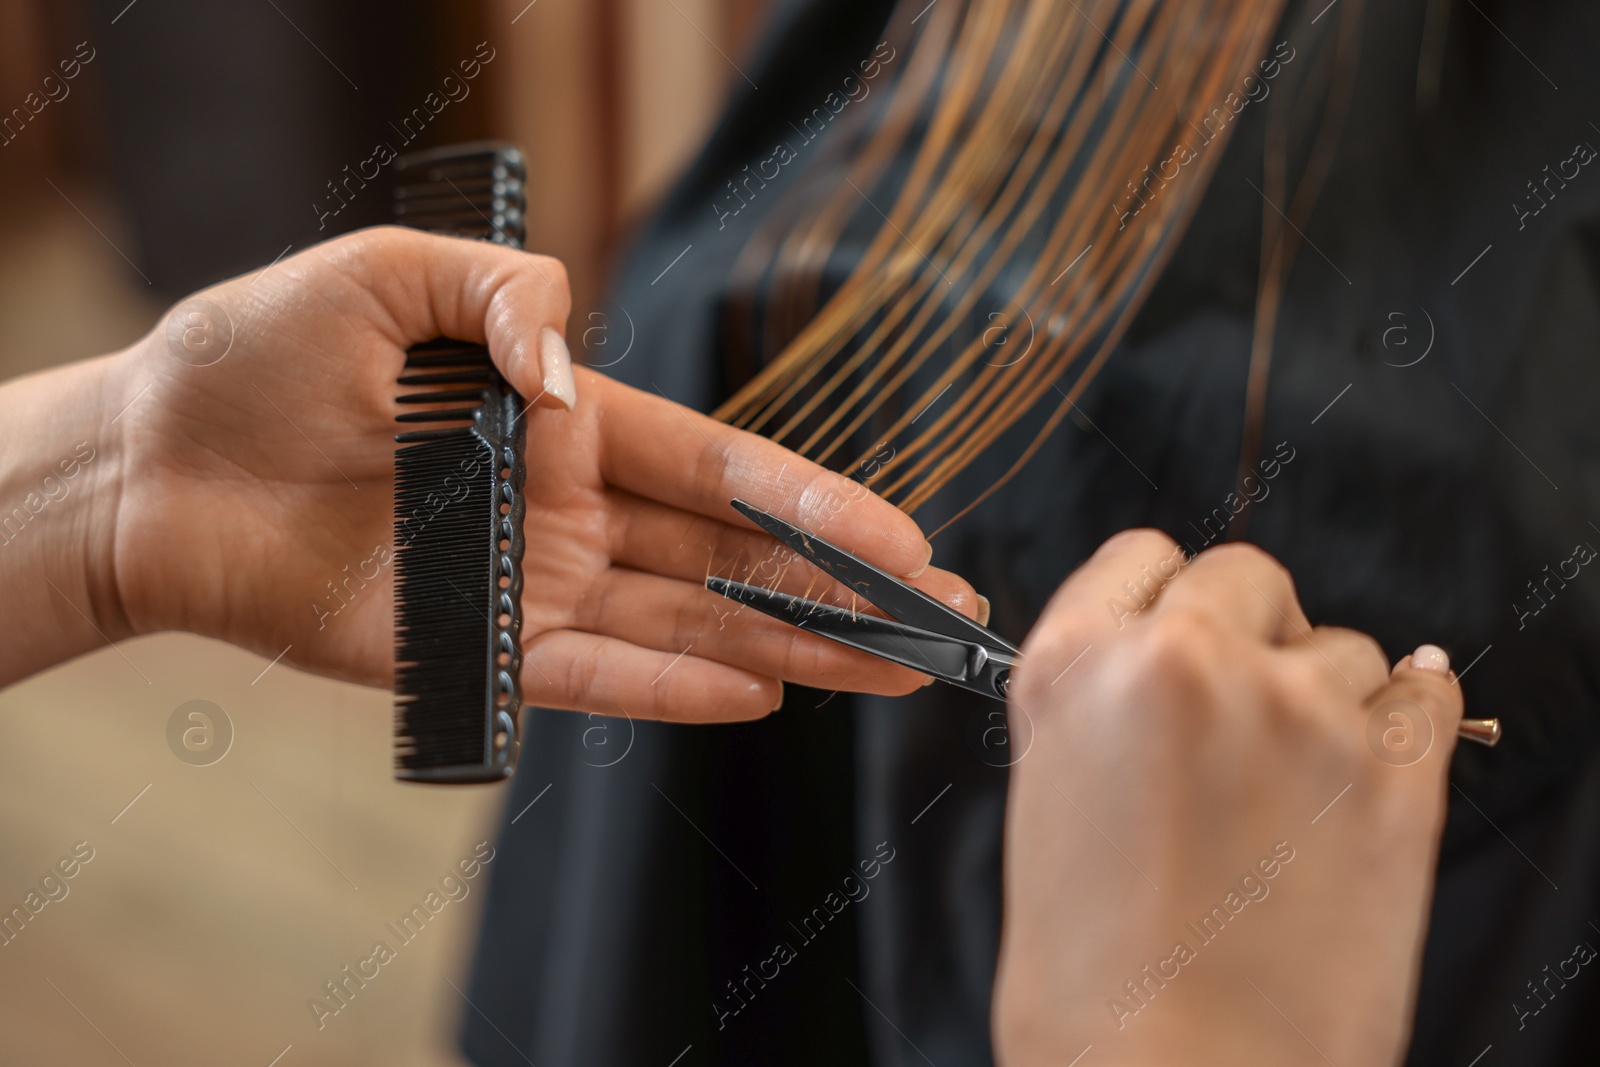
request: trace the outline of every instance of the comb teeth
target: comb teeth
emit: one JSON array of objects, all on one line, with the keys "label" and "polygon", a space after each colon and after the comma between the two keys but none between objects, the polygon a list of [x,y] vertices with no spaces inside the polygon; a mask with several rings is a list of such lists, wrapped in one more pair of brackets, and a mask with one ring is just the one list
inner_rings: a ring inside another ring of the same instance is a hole
[{"label": "comb teeth", "polygon": [[520,248],[525,238],[525,162],[521,151],[511,146],[485,142],[412,155],[397,161],[398,184],[394,191],[394,213],[397,223],[446,235],[476,238]]},{"label": "comb teeth", "polygon": [[[523,400],[500,376],[484,346],[447,338],[415,346],[407,355],[395,421],[405,426],[395,460],[395,760],[398,779],[428,782],[488,782],[511,774],[518,752],[524,448]],[[476,144],[407,156],[396,162],[395,220],[407,226],[520,247],[523,239],[523,165],[521,153],[508,145]]]},{"label": "comb teeth", "polygon": [[[397,761],[403,769],[487,763],[489,756],[481,729],[463,730],[461,723],[482,723],[485,708],[493,704],[492,673],[485,668],[483,650],[493,645],[494,631],[485,597],[473,595],[492,583],[494,546],[492,542],[493,453],[482,439],[469,431],[447,439],[412,445],[397,452],[395,474],[397,521],[397,637],[396,660]],[[433,502],[447,478],[462,487],[451,505],[433,513]]]}]

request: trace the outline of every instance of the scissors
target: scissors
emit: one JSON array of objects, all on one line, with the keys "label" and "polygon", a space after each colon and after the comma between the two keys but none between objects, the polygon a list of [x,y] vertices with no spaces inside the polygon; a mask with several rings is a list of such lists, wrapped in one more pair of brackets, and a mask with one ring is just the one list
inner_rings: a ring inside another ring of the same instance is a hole
[{"label": "scissors", "polygon": [[[1020,660],[1020,650],[999,635],[856,556],[740,499],[730,501],[734,509],[785,545],[892,617],[886,619],[729,579],[708,576],[705,588],[797,627],[994,699],[1006,700],[1011,671]],[[1463,719],[1457,731],[1460,737],[1492,748],[1502,738],[1499,719]]]},{"label": "scissors", "polygon": [[1020,658],[1020,650],[995,633],[931,597],[848,552],[740,499],[730,501],[734,509],[785,545],[892,617],[887,619],[838,606],[824,604],[731,579],[707,577],[706,588],[796,627],[994,699],[1005,700],[1011,671]]}]

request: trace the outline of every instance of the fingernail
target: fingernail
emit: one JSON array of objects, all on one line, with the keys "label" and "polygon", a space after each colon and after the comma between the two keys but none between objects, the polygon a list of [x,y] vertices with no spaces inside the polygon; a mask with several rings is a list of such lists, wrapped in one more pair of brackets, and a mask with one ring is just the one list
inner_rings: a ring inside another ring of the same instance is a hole
[{"label": "fingernail", "polygon": [[933,547],[930,543],[925,541],[922,562],[913,570],[907,573],[906,577],[914,578],[919,576],[926,570],[930,563],[933,553]]},{"label": "fingernail", "polygon": [[779,679],[776,700],[770,710],[775,711],[780,710],[784,701],[784,683]]},{"label": "fingernail", "polygon": [[576,400],[576,388],[571,366],[570,352],[561,334],[553,328],[546,326],[539,331],[539,350],[542,378],[541,386],[546,394],[556,399],[570,412],[574,407]]},{"label": "fingernail", "polygon": [[1417,648],[1411,656],[1411,665],[1414,669],[1429,670],[1443,675],[1449,672],[1449,656],[1442,648],[1431,644],[1423,644]]},{"label": "fingernail", "polygon": [[936,680],[935,678],[930,676],[922,683],[920,687],[923,688],[933,685]]},{"label": "fingernail", "polygon": [[990,617],[991,609],[990,603],[988,599],[981,595],[977,595],[977,602],[978,611],[976,621],[981,625],[987,625]]},{"label": "fingernail", "polygon": [[1397,676],[1401,670],[1407,669],[1411,666],[1412,656],[1408,654],[1395,663],[1391,672],[1392,677]]}]

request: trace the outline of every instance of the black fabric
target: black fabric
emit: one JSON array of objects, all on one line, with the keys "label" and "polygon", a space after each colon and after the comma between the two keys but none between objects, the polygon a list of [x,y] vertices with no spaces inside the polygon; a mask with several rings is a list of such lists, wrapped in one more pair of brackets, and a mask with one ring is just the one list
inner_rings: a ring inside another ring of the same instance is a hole
[{"label": "black fabric", "polygon": [[[1395,658],[1426,640],[1444,644],[1464,678],[1470,713],[1503,717],[1507,739],[1498,749],[1458,751],[1410,1065],[1593,1063],[1600,983],[1587,967],[1563,985],[1546,980],[1582,941],[1600,946],[1600,754],[1596,742],[1600,575],[1549,579],[1582,543],[1600,545],[1600,172],[1587,165],[1535,216],[1527,184],[1600,137],[1589,112],[1599,89],[1600,9],[1579,0],[1452,4],[1438,106],[1418,106],[1417,71],[1426,2],[1367,4],[1355,106],[1287,290],[1268,398],[1263,454],[1286,458],[1248,515],[1248,536],[1289,565],[1311,618],[1372,632]],[[1009,749],[988,703],[942,686],[894,700],[793,692],[784,711],[763,723],[694,729],[529,710],[528,739],[495,866],[462,1041],[469,1058],[483,1065],[989,1063],[988,1005],[999,929],[1000,840]],[[1109,534],[1133,525],[1156,525],[1197,550],[1213,539],[1207,522],[1232,492],[1239,451],[1263,205],[1259,194],[1264,107],[1247,109],[1191,229],[1139,319],[1080,407],[1020,477],[938,538],[935,563],[961,572],[993,600],[995,629],[1020,639],[1055,586]],[[810,111],[880,38],[888,4],[822,0],[783,6],[768,47],[701,158],[639,240],[614,289],[638,329],[637,348],[610,373],[703,409],[722,397],[728,273],[761,216],[825,168],[793,167],[737,218],[718,226],[724,180],[766,153],[792,116]],[[1012,456],[987,455],[917,517],[931,530],[994,480]],[[1337,8],[1313,25],[1303,9],[1280,32],[1309,58],[1337,27]],[[833,910],[846,875],[876,861],[865,897]],[[750,980],[783,942],[794,952],[773,978]],[[827,285],[849,269],[847,245]]]}]

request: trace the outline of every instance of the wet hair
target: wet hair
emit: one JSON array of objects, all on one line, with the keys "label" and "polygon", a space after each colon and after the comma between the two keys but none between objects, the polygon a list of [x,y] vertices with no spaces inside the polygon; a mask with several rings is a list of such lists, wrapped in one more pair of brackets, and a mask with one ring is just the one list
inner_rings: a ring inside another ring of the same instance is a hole
[{"label": "wet hair", "polygon": [[[833,178],[795,189],[746,245],[735,269],[727,317],[731,379],[738,389],[716,414],[736,426],[760,432],[833,469],[859,472],[870,461],[869,485],[910,512],[922,504],[1041,403],[1055,405],[1002,478],[966,506],[968,510],[1016,473],[1067,415],[1125,332],[1188,226],[1243,109],[1270,96],[1264,194],[1262,265],[1240,478],[1254,467],[1277,302],[1305,219],[1321,185],[1347,102],[1361,2],[1343,4],[1335,48],[1323,49],[1317,67],[1328,88],[1311,149],[1289,143],[1294,108],[1268,85],[1287,63],[1270,48],[1283,0],[925,0],[900,0],[888,21],[884,68],[867,99],[841,115],[818,168]],[[846,278],[823,298],[825,268],[846,229],[869,238]],[[1307,162],[1293,188],[1286,183],[1290,155]],[[1302,84],[1318,77],[1305,57],[1294,75]]]}]

